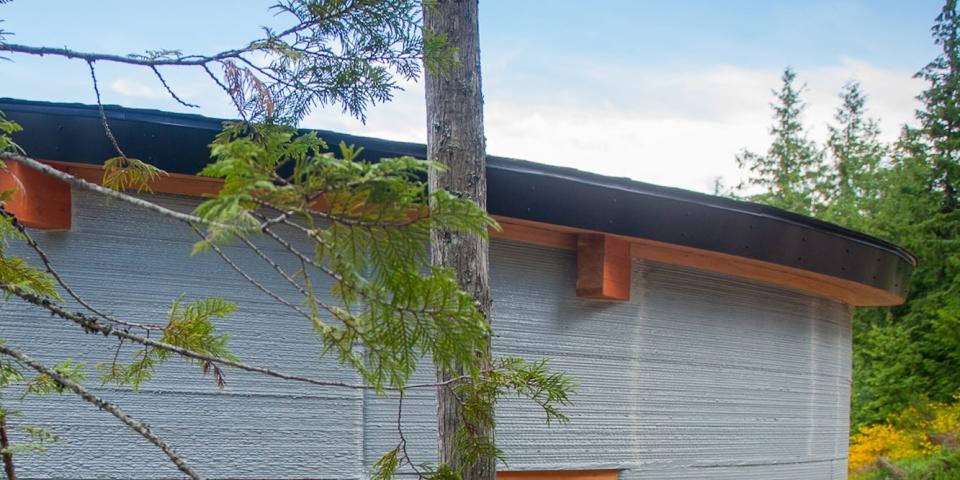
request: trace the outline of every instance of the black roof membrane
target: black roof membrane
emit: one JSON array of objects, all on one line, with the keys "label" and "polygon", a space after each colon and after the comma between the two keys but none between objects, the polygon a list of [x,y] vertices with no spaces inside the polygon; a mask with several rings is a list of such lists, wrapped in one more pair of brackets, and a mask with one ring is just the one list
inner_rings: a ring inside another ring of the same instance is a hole
[{"label": "black roof membrane", "polygon": [[[503,157],[487,157],[488,207],[490,214],[652,240],[770,262],[869,285],[903,297],[907,280],[917,260],[911,253],[894,244],[829,223],[768,206],[576,170]],[[172,173],[196,174],[209,160],[209,144],[225,120],[193,115],[108,105],[104,107],[112,130],[127,155],[146,161]],[[116,155],[105,134],[95,105],[44,102],[0,98],[0,110],[25,128],[13,138],[32,158],[98,164]],[[426,145],[342,134],[321,129],[318,133],[330,146],[343,142],[363,147],[362,159],[369,160],[407,155],[425,158]]]}]

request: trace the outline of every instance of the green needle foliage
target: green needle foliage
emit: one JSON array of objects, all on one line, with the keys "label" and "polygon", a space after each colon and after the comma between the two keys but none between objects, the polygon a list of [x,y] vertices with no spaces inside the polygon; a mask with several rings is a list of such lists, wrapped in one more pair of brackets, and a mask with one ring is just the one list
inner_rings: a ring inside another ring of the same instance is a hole
[{"label": "green needle foliage", "polygon": [[[10,200],[16,190],[7,190],[0,193],[0,284],[32,294],[56,300],[61,299],[55,287],[55,281],[45,272],[35,268],[22,259],[7,253],[10,241],[23,241],[25,238],[14,217],[2,209],[2,204]],[[18,364],[0,361],[0,429],[8,431],[8,419],[19,416],[19,411],[8,407],[5,403],[4,391],[14,387],[24,386],[24,390],[18,399],[22,400],[29,395],[41,395],[63,392],[48,376],[41,375],[28,382]],[[16,454],[31,452],[44,452],[50,445],[59,441],[59,437],[47,429],[28,425],[21,425],[19,429],[27,435],[28,441],[0,448],[0,454],[5,460]],[[10,152],[19,153],[23,151],[15,144],[9,135],[22,130],[18,123],[8,120],[0,111],[0,152]],[[84,376],[82,371],[83,363],[73,364],[68,360],[54,367],[56,371],[70,378],[81,380]],[[5,299],[9,300],[10,292],[4,289]],[[0,161],[0,169],[6,169],[6,165]],[[0,336],[0,344],[5,344],[5,339]]]},{"label": "green needle foliage", "polygon": [[[212,250],[262,292],[309,322],[327,352],[360,372],[366,389],[403,391],[418,366],[431,364],[450,373],[455,366],[466,374],[438,387],[454,389],[465,407],[459,445],[474,458],[502,455],[490,439],[472,432],[492,430],[494,404],[507,394],[528,398],[545,411],[547,422],[566,422],[560,407],[567,405],[574,386],[567,376],[548,371],[546,362],[486,358],[492,330],[472,297],[461,289],[453,270],[431,266],[427,249],[432,231],[463,232],[485,238],[496,223],[478,205],[443,190],[428,191],[425,182],[429,169],[441,166],[409,157],[360,161],[361,150],[342,144],[331,150],[318,136],[290,128],[317,106],[336,105],[362,121],[368,106],[389,100],[399,87],[396,79],[416,79],[422,66],[439,71],[456,65],[456,53],[442,36],[423,36],[421,13],[432,4],[415,0],[278,0],[271,9],[294,24],[284,29],[265,28],[261,37],[237,48],[203,56],[165,49],[124,56],[9,43],[8,32],[0,30],[0,53],[18,55],[53,55],[87,62],[99,105],[95,67],[107,62],[150,69],[170,96],[184,106],[197,107],[179,97],[163,75],[168,67],[200,68],[232,101],[243,123],[227,124],[210,147],[213,160],[200,174],[225,180],[221,193],[196,207],[194,227],[204,236],[193,248],[195,255]],[[291,379],[267,369],[242,364],[229,348],[229,336],[216,330],[214,320],[230,315],[235,306],[219,298],[202,299],[186,304],[176,298],[164,325],[114,319],[86,303],[58,277],[36,244],[23,236],[11,217],[0,228],[5,238],[24,240],[38,252],[46,269],[38,270],[0,247],[0,285],[7,295],[19,297],[98,335],[90,338],[120,338],[113,362],[100,366],[103,382],[138,390],[169,359],[179,356],[199,364],[204,375],[212,371],[219,389],[225,387],[222,365]],[[105,161],[103,183],[111,189],[145,191],[165,171],[124,155],[101,108],[101,121],[119,156]],[[289,300],[266,287],[273,283],[250,277],[219,248],[229,243],[245,245],[273,267],[300,295]],[[445,465],[415,464],[401,444],[377,462],[375,478],[391,478],[400,468],[409,467],[425,478],[454,479],[460,475]],[[293,271],[285,270],[257,244],[273,242],[300,266]],[[20,128],[0,115],[0,151],[20,151],[9,136]],[[86,309],[85,317],[62,312],[58,287]],[[162,443],[116,411],[110,412],[159,447]],[[63,388],[50,380],[31,383],[35,394]],[[65,363],[62,374],[80,383],[78,364]],[[126,340],[139,345],[131,358],[120,358]],[[10,371],[0,370],[10,384],[25,381]],[[39,444],[49,439],[39,429],[34,437]],[[148,334],[160,330],[159,345]],[[3,192],[0,200],[8,200],[13,192]],[[194,476],[165,451],[184,472]]]},{"label": "green needle foliage", "polygon": [[804,139],[800,119],[802,102],[791,71],[784,72],[784,87],[778,94],[775,108],[774,141],[766,157],[746,153],[738,159],[751,173],[750,185],[763,191],[750,198],[854,228],[900,244],[915,253],[920,261],[906,290],[906,304],[888,309],[858,309],[854,314],[852,416],[853,431],[862,426],[886,420],[890,415],[926,401],[949,401],[960,389],[960,212],[957,201],[960,190],[960,20],[956,0],[947,0],[931,31],[942,52],[916,75],[928,84],[918,98],[924,106],[917,112],[917,126],[905,126],[896,144],[886,145],[880,141],[878,123],[867,115],[866,96],[856,83],[847,84],[840,93],[842,103],[829,130],[829,138],[822,149]]},{"label": "green needle foliage", "polygon": [[818,182],[818,187],[823,204],[819,213],[819,218],[844,224],[849,227],[860,230],[872,228],[870,215],[879,208],[884,162],[891,150],[879,140],[880,130],[877,120],[866,116],[866,96],[858,82],[849,82],[844,86],[839,95],[842,102],[834,117],[835,124],[828,126],[829,132],[827,147],[829,163],[822,168],[823,172]]},{"label": "green needle foliage", "polygon": [[511,357],[499,359],[492,370],[479,381],[459,384],[454,389],[458,396],[463,399],[462,409],[466,426],[455,433],[454,446],[462,452],[464,462],[468,465],[483,458],[495,457],[505,462],[503,453],[492,440],[475,433],[494,426],[494,412],[497,401],[506,396],[515,396],[531,400],[544,411],[546,422],[568,423],[569,419],[559,408],[571,404],[568,394],[575,390],[576,386],[570,377],[561,373],[551,373],[548,367],[548,361],[529,362],[522,359]]},{"label": "green needle foliage", "polygon": [[[519,359],[485,360],[482,353],[492,331],[473,298],[461,289],[453,271],[430,265],[427,246],[431,230],[466,232],[483,237],[497,224],[475,204],[442,190],[428,191],[424,181],[428,169],[440,166],[408,157],[385,159],[372,163],[357,160],[360,150],[341,144],[335,154],[313,133],[300,134],[289,127],[258,125],[229,124],[211,146],[214,161],[200,173],[226,181],[218,197],[204,202],[193,212],[207,224],[205,238],[195,245],[196,253],[238,239],[251,241],[266,234],[300,259],[301,268],[293,275],[302,279],[303,309],[328,351],[357,370],[368,384],[378,390],[404,387],[416,369],[428,357],[437,367],[451,372],[456,365],[464,366],[468,377],[451,385],[463,403],[464,424],[456,443],[469,459],[503,455],[490,439],[476,433],[494,425],[494,404],[506,394],[528,398],[544,410],[547,421],[568,421],[559,408],[569,404],[574,385],[566,375],[549,372],[546,361],[530,363]],[[375,478],[388,478],[403,464],[414,466],[400,446],[384,455],[375,465]],[[296,233],[309,249],[280,240],[274,229],[279,226]],[[420,465],[420,473],[429,478],[453,478],[450,469]],[[312,278],[325,277],[325,284]]]},{"label": "green needle foliage", "polygon": [[[22,392],[17,400],[22,401],[30,395],[41,396],[53,393],[64,394],[64,388],[49,376],[41,374],[28,381],[20,366],[15,363],[0,361],[0,428],[8,428],[9,419],[19,417],[21,413],[17,410],[8,408],[4,404],[4,392],[11,388],[22,388]],[[6,454],[11,455],[32,452],[43,453],[52,445],[61,441],[60,437],[49,429],[28,425],[20,425],[19,429],[26,435],[27,440],[4,448],[0,448],[0,455]],[[53,366],[54,371],[74,381],[82,381],[86,378],[83,363],[74,363],[69,360],[65,360]],[[4,339],[0,338],[0,344],[5,344]]]},{"label": "green needle foliage", "polygon": [[855,426],[881,421],[890,415],[925,400],[948,401],[960,388],[960,293],[960,209],[957,204],[960,163],[960,118],[957,108],[960,103],[960,21],[955,0],[948,0],[931,30],[935,43],[941,47],[942,53],[916,75],[928,82],[928,88],[918,97],[924,105],[917,113],[918,127],[905,127],[887,167],[880,172],[877,206],[871,213],[865,229],[904,245],[918,256],[919,264],[909,285],[907,303],[887,311],[868,310],[856,316],[854,375],[855,399],[852,415]]},{"label": "green needle foliage", "polygon": [[801,97],[805,87],[796,85],[796,73],[788,67],[782,75],[782,89],[774,92],[775,100],[770,105],[774,113],[774,122],[770,129],[773,140],[768,152],[764,155],[746,151],[736,157],[739,167],[749,171],[749,178],[737,189],[750,193],[749,200],[768,204],[802,214],[812,214],[817,200],[815,192],[823,158],[822,151],[807,136],[802,120],[805,105]]},{"label": "green needle foliage", "polygon": [[[402,391],[418,366],[432,363],[442,370],[463,367],[466,374],[439,388],[453,388],[463,405],[463,426],[456,440],[468,459],[503,456],[491,439],[475,432],[492,431],[496,401],[508,395],[527,398],[544,411],[546,422],[567,422],[561,408],[568,405],[575,386],[566,375],[549,371],[546,361],[530,362],[515,358],[493,359],[485,357],[492,332],[489,324],[451,270],[430,265],[427,248],[431,231],[466,232],[486,238],[496,222],[474,203],[442,190],[428,191],[425,180],[428,169],[440,166],[408,157],[367,162],[359,160],[361,150],[342,144],[333,153],[317,135],[274,124],[228,123],[211,146],[213,161],[200,174],[225,180],[220,193],[195,208],[196,227],[203,230],[203,238],[193,246],[196,255],[213,249],[222,256],[225,244],[274,242],[301,266],[294,272],[280,272],[302,295],[292,304],[252,279],[253,283],[308,321],[329,353],[358,371],[368,386],[383,394],[389,389]],[[240,361],[229,349],[229,335],[217,331],[214,321],[231,315],[237,306],[217,297],[184,303],[180,297],[173,302],[165,325],[121,324],[124,328],[160,330],[159,345],[141,344],[128,360],[121,358],[123,341],[119,341],[113,362],[99,365],[102,382],[139,390],[164,362],[190,351],[187,361],[198,363],[203,374],[213,373],[218,388],[226,387],[221,365]],[[5,252],[8,240],[28,240],[10,214],[0,224],[0,284],[7,293],[31,294],[48,302],[60,301],[56,278]],[[415,464],[401,443],[375,463],[374,478],[390,478],[404,466],[414,469],[425,479],[459,479],[459,474],[444,465]],[[139,161],[121,157],[108,160],[107,182],[115,189],[143,189],[162,172]],[[27,383],[18,369],[3,362],[1,387],[24,383],[25,394],[62,393],[63,386],[44,376]],[[33,440],[9,451],[41,450],[57,437],[29,426]],[[53,369],[78,383],[84,380],[82,364],[66,361]]]},{"label": "green needle foliage", "polygon": [[[61,298],[57,290],[55,281],[47,273],[32,266],[24,259],[7,253],[10,241],[23,241],[25,237],[16,223],[16,219],[0,207],[0,284],[32,294],[57,300]],[[14,191],[10,190],[0,193],[0,201],[7,201]],[[5,291],[4,295],[9,296],[9,292]]]},{"label": "green needle foliage", "polygon": [[19,147],[13,142],[10,136],[12,134],[22,130],[19,124],[7,119],[3,112],[0,112],[0,152],[13,151],[15,152],[20,151]]},{"label": "green needle foliage", "polygon": [[[440,368],[451,368],[455,363],[476,364],[473,358],[490,332],[472,297],[462,291],[452,271],[430,266],[426,248],[431,229],[465,231],[485,237],[495,222],[472,202],[461,200],[444,191],[428,192],[422,179],[432,164],[408,157],[385,159],[375,163],[357,161],[358,150],[341,144],[338,157],[313,132],[300,135],[286,127],[230,125],[211,147],[215,161],[200,174],[225,179],[224,187],[219,196],[200,205],[194,213],[208,223],[206,238],[196,245],[196,252],[239,236],[258,235],[273,222],[295,229],[312,247],[304,253],[297,251],[304,268],[294,273],[300,277],[325,276],[329,290],[319,291],[320,282],[311,280],[304,300],[313,324],[327,348],[361,372],[366,380],[375,387],[403,387],[422,358],[429,354]],[[335,302],[323,300],[330,295]]]},{"label": "green needle foliage", "polygon": [[[167,324],[163,327],[160,342],[208,356],[230,361],[237,361],[238,357],[228,349],[229,334],[217,334],[213,319],[226,317],[234,312],[236,308],[234,304],[218,297],[197,300],[184,306],[180,298],[174,302],[169,312]],[[103,373],[102,383],[113,383],[117,385],[128,385],[137,391],[144,382],[153,378],[157,367],[175,355],[173,351],[145,346],[134,354],[131,364],[123,365],[114,360],[110,365],[97,365]],[[220,368],[213,362],[199,361],[202,370],[205,375],[212,369],[218,388],[224,388],[225,381]]]},{"label": "green needle foliage", "polygon": [[291,40],[282,32],[265,29],[265,38],[250,45],[274,58],[264,69],[267,78],[280,80],[272,83],[269,96],[276,104],[274,117],[282,122],[295,124],[316,105],[340,104],[344,112],[363,119],[365,110],[369,105],[389,101],[397,87],[393,75],[408,79],[419,77],[423,42],[420,29],[420,1],[407,0],[283,0],[274,5],[275,12],[292,16],[300,27]]},{"label": "green needle foliage", "polygon": [[120,191],[134,189],[140,192],[146,191],[151,192],[150,183],[167,173],[160,169],[137,159],[120,156],[108,159],[104,162],[103,185]]},{"label": "green needle foliage", "polygon": [[[56,382],[48,375],[38,375],[34,380],[26,384],[24,393],[21,398],[31,394],[40,395],[46,395],[52,393],[56,393],[60,394],[64,392],[64,387],[60,384]],[[83,362],[75,363],[69,360],[63,360],[62,362],[53,366],[54,371],[72,380],[80,382],[86,378],[84,371],[85,364]]]}]

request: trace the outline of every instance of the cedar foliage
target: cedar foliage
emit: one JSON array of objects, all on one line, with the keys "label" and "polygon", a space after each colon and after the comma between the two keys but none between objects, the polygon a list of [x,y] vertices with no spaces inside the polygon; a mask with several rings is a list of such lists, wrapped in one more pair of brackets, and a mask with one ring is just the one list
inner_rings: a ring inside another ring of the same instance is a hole
[{"label": "cedar foliage", "polygon": [[[210,147],[214,161],[199,173],[225,180],[221,193],[196,207],[197,228],[206,229],[193,249],[194,254],[224,253],[219,247],[240,242],[250,245],[266,236],[272,237],[300,262],[301,268],[284,274],[303,295],[299,305],[283,302],[310,322],[327,351],[358,371],[368,386],[381,393],[404,389],[418,366],[429,357],[438,368],[465,367],[465,375],[449,384],[464,404],[465,425],[457,447],[469,458],[502,457],[502,452],[486,438],[470,435],[467,429],[476,424],[492,424],[492,411],[498,399],[509,395],[527,398],[543,410],[547,422],[568,420],[559,408],[569,404],[574,385],[568,376],[548,370],[546,360],[532,362],[515,358],[492,359],[478,354],[493,333],[472,296],[462,290],[452,270],[430,265],[426,247],[431,230],[462,231],[486,237],[489,228],[498,228],[495,221],[474,203],[441,190],[428,191],[423,180],[428,169],[440,166],[408,157],[381,160],[375,164],[356,160],[359,149],[340,144],[338,156],[314,133],[299,134],[294,128],[279,125],[238,123],[228,124]],[[225,388],[223,367],[240,360],[229,348],[229,334],[218,332],[213,319],[226,317],[238,307],[219,298],[198,299],[188,304],[174,300],[165,325],[121,324],[160,332],[159,345],[146,344],[126,362],[121,358],[99,368],[101,382],[130,386],[135,390],[151,379],[161,364],[181,356],[177,348],[209,359],[183,357],[188,363],[198,363],[204,375],[213,370],[217,388]],[[9,298],[36,299],[47,305],[58,303],[66,286],[37,266],[0,249],[0,287]],[[400,445],[377,462],[376,478],[388,478],[402,466],[413,467],[422,478],[457,478],[458,474],[442,465],[414,462]],[[25,375],[15,363],[3,363],[3,387],[25,388],[27,393],[49,393],[47,384],[63,391],[52,379],[24,384]],[[24,240],[25,232],[12,215],[0,217],[0,233],[13,240]],[[301,252],[273,230],[279,224],[312,245],[311,251]],[[54,436],[4,450],[9,453],[41,450]],[[141,191],[150,177],[127,176],[126,187]],[[83,365],[63,366],[74,381],[84,381]],[[326,277],[329,290],[322,287],[316,276]],[[0,420],[11,417],[7,410],[0,410]],[[38,435],[46,430],[23,426]]]},{"label": "cedar foliage", "polygon": [[[227,123],[210,147],[212,160],[199,174],[224,180],[223,189],[187,215],[115,191],[150,191],[150,183],[166,172],[124,154],[101,107],[101,122],[118,155],[105,160],[103,184],[114,191],[81,183],[74,184],[185,222],[201,237],[192,250],[195,255],[216,255],[264,294],[310,324],[328,353],[359,372],[363,385],[294,375],[244,363],[230,348],[229,333],[218,330],[217,321],[244,307],[219,298],[175,299],[164,323],[150,318],[114,318],[86,302],[55,270],[51,260],[13,215],[0,209],[0,287],[8,301],[22,301],[46,311],[68,328],[82,328],[90,341],[117,342],[117,354],[109,365],[97,365],[99,381],[138,388],[153,378],[161,364],[178,359],[199,366],[202,375],[213,373],[215,388],[227,388],[227,369],[234,368],[317,386],[368,389],[401,397],[397,415],[398,445],[374,464],[373,478],[385,479],[413,471],[419,478],[458,479],[459,470],[414,459],[406,451],[401,418],[403,392],[409,388],[444,388],[453,391],[464,412],[456,448],[471,460],[503,456],[490,438],[472,433],[480,427],[492,429],[495,402],[506,396],[524,397],[543,410],[547,423],[568,421],[562,410],[575,386],[569,376],[548,370],[548,361],[493,357],[485,347],[493,333],[475,298],[463,290],[453,270],[430,265],[427,246],[433,230],[487,238],[489,228],[500,228],[481,206],[441,188],[428,189],[424,179],[442,166],[408,157],[359,161],[360,149],[342,144],[332,149],[317,135],[298,131],[294,125],[316,106],[336,105],[362,120],[367,106],[389,100],[397,87],[395,78],[417,78],[422,64],[440,68],[451,63],[455,53],[440,36],[422,37],[420,2],[404,0],[279,0],[272,9],[294,19],[294,25],[282,31],[264,30],[263,36],[242,47],[205,56],[164,49],[123,56],[8,43],[9,32],[0,30],[0,52],[6,54],[55,55],[87,62],[99,104],[95,63],[108,62],[151,69],[170,96],[185,106],[193,106],[176,95],[158,67],[202,68],[233,102],[242,121]],[[69,392],[107,412],[162,450],[181,472],[195,479],[201,476],[145,424],[85,389],[87,366],[74,362],[49,367],[21,352],[31,348],[15,339],[0,339],[0,434],[9,431],[14,414],[4,393],[22,390],[27,395]],[[229,258],[222,247],[229,244],[250,249],[299,295],[287,298],[270,289],[266,280],[252,277]],[[9,477],[14,477],[12,455],[45,448],[59,438],[40,427],[18,425],[33,441],[0,448]],[[21,128],[0,114],[0,159],[43,167],[15,145],[12,136]],[[416,369],[430,360],[440,371],[462,373],[440,384],[408,385]],[[278,246],[298,268],[289,272],[259,246],[264,241]],[[7,252],[7,241],[23,241],[39,258],[37,265]],[[126,341],[140,346],[128,359],[120,354]],[[67,296],[85,309],[74,313],[63,306]],[[31,369],[41,374],[30,382],[25,372]],[[13,192],[0,192],[0,201],[7,201]]]}]

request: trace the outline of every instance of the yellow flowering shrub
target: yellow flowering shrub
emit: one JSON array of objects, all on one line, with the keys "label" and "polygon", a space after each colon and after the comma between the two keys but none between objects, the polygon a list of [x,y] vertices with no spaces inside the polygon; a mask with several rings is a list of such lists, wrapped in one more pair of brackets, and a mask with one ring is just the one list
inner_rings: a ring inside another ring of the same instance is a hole
[{"label": "yellow flowering shrub", "polygon": [[943,433],[960,433],[960,394],[954,397],[954,403],[950,404],[940,404],[933,410],[934,414],[934,418],[930,425],[933,431]]},{"label": "yellow flowering shrub", "polygon": [[898,460],[925,456],[936,452],[940,447],[932,445],[923,432],[899,429],[888,423],[883,423],[864,427],[852,437],[849,452],[848,467],[850,472],[853,473],[869,469],[874,465],[878,457],[884,456],[892,460]]},{"label": "yellow flowering shrub", "polygon": [[857,473],[867,472],[875,467],[878,457],[883,456],[893,461],[926,457],[936,454],[944,447],[957,448],[956,442],[960,429],[960,394],[953,403],[928,403],[918,408],[912,407],[891,418],[886,422],[863,427],[851,437],[848,460],[849,471],[855,479]]}]

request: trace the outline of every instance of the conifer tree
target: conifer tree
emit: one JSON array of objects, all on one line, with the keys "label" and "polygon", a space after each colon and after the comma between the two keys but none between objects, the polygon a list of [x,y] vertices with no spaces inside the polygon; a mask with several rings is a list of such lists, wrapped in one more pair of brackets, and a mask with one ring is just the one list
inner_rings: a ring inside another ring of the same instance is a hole
[{"label": "conifer tree", "polygon": [[[737,188],[742,192],[746,192],[750,200],[765,203],[801,214],[812,214],[818,208],[817,181],[822,169],[823,154],[813,141],[809,140],[802,122],[805,105],[801,97],[805,87],[796,85],[796,73],[790,68],[786,68],[781,78],[782,82],[781,90],[773,92],[775,99],[770,105],[774,113],[774,122],[770,129],[773,140],[766,154],[762,155],[746,150],[736,157],[739,167],[750,171],[747,180]],[[762,192],[750,194],[758,188]]]},{"label": "conifer tree", "polygon": [[[455,53],[456,61],[445,68],[429,68],[425,74],[425,86],[428,140],[428,158],[444,167],[430,170],[430,187],[457,192],[461,198],[470,199],[483,209],[486,205],[486,169],[479,39],[478,0],[431,0],[424,2],[424,29],[426,38],[443,38]],[[499,454],[494,443],[494,398],[480,386],[464,384],[460,392],[438,388],[438,441],[440,462],[448,465],[467,480],[494,480],[496,473],[496,459]],[[476,299],[478,309],[490,323],[491,300],[489,270],[489,246],[486,238],[466,232],[451,232],[435,230],[431,240],[432,263],[451,268],[456,272],[462,287]],[[438,368],[438,381],[442,382],[464,373],[464,365],[458,365],[453,369]],[[478,401],[468,409],[456,399],[465,390]],[[475,351],[482,364],[490,361],[490,342]],[[473,443],[474,449],[461,449],[458,445]]]},{"label": "conifer tree", "polygon": [[958,178],[960,155],[960,63],[958,48],[960,29],[956,0],[947,0],[931,31],[942,52],[916,75],[927,81],[929,87],[918,97],[924,106],[917,112],[918,127],[905,127],[899,140],[873,175],[874,153],[880,153],[878,145],[872,145],[870,128],[861,128],[859,142],[841,141],[842,150],[831,145],[831,152],[859,152],[852,156],[861,170],[848,177],[860,186],[876,185],[873,192],[866,188],[845,196],[837,183],[836,198],[831,199],[830,219],[898,243],[916,254],[919,261],[908,286],[906,304],[888,310],[870,309],[858,311],[854,318],[853,392],[851,416],[854,428],[879,421],[921,400],[947,401],[960,390],[960,246],[960,211],[957,207]]},{"label": "conifer tree", "polygon": [[948,0],[931,30],[936,44],[941,47],[941,54],[921,70],[916,76],[927,81],[930,86],[918,97],[923,103],[923,108],[917,112],[922,138],[926,145],[934,170],[934,179],[937,188],[942,195],[941,211],[947,215],[957,209],[957,199],[960,182],[960,20],[958,16],[956,0]]},{"label": "conifer tree", "polygon": [[922,394],[938,401],[947,401],[960,390],[960,242],[960,211],[957,198],[960,179],[960,50],[960,25],[956,0],[947,0],[931,31],[936,44],[941,47],[941,54],[916,75],[928,82],[928,87],[919,97],[924,106],[917,112],[920,128],[906,130],[900,142],[900,150],[893,171],[896,176],[887,182],[892,201],[885,202],[884,208],[898,208],[884,215],[894,227],[892,237],[917,254],[920,264],[912,277],[906,306],[894,310],[897,322],[908,329],[922,359],[919,371],[925,380]]},{"label": "conifer tree", "polygon": [[[486,465],[490,476],[498,451],[492,440],[494,402],[508,394],[528,399],[542,409],[547,421],[567,421],[560,408],[568,403],[573,384],[566,375],[549,371],[546,361],[490,357],[489,291],[471,287],[477,280],[447,261],[431,264],[427,244],[432,236],[464,238],[481,247],[485,266],[488,229],[498,227],[484,210],[484,194],[467,196],[445,184],[427,186],[422,179],[445,168],[444,164],[405,157],[363,163],[352,145],[329,146],[313,133],[301,133],[294,126],[313,107],[335,105],[362,119],[367,106],[390,99],[396,77],[417,78],[421,63],[441,68],[457,67],[454,56],[462,47],[468,67],[478,67],[479,54],[456,42],[451,49],[442,34],[423,38],[421,3],[411,0],[280,0],[273,9],[290,16],[294,24],[283,31],[265,30],[264,36],[242,47],[210,55],[188,55],[170,49],[123,55],[6,43],[7,32],[0,31],[0,52],[17,55],[61,56],[87,63],[106,135],[118,154],[105,162],[101,186],[47,166],[19,148],[12,137],[21,127],[0,115],[0,162],[15,162],[83,189],[186,223],[197,236],[194,254],[215,255],[269,299],[311,326],[327,352],[358,372],[363,383],[354,384],[293,374],[243,362],[230,348],[229,333],[218,331],[217,321],[241,307],[219,298],[173,298],[167,318],[118,318],[93,305],[58,273],[57,264],[14,215],[0,208],[0,288],[6,297],[41,309],[66,328],[82,328],[90,342],[117,342],[117,357],[95,374],[98,381],[137,388],[151,380],[162,363],[180,359],[214,375],[214,388],[225,388],[224,376],[236,369],[315,387],[361,389],[402,397],[407,388],[427,388],[456,393],[446,400],[480,431],[460,429],[439,464],[409,456],[403,434],[401,400],[396,417],[399,443],[374,463],[373,478],[389,479],[402,468],[424,479],[456,479],[464,464]],[[221,191],[189,213],[171,210],[124,190],[149,190],[152,181],[166,172],[125,154],[111,131],[100,101],[96,65],[107,62],[151,70],[172,98],[186,105],[163,75],[160,68],[200,68],[231,98],[241,119],[227,123],[211,145],[212,162],[198,174],[224,180]],[[196,480],[202,475],[142,421],[130,416],[118,405],[93,395],[84,384],[88,374],[81,363],[46,365],[27,354],[31,345],[0,338],[0,389],[21,389],[30,394],[69,393],[109,414],[158,448],[184,474]],[[247,249],[287,283],[294,293],[280,294],[231,259],[226,243]],[[33,444],[0,446],[4,467],[13,480],[13,456],[56,440],[40,427],[19,426],[32,432]],[[436,383],[412,385],[408,382],[423,359],[429,357],[444,376]],[[23,242],[40,260],[35,265],[9,252],[9,242]],[[0,404],[0,435],[8,431],[11,411]],[[124,343],[140,347],[129,356],[120,355]],[[328,290],[313,279],[321,276],[333,286]],[[479,71],[465,70],[474,76],[479,102]],[[483,175],[482,132],[478,171]],[[0,192],[0,203],[11,198],[13,191]],[[259,247],[264,241],[275,247],[272,251]],[[83,309],[70,311],[67,300]]]},{"label": "conifer tree", "polygon": [[828,126],[827,152],[829,156],[829,162],[825,167],[823,174],[817,183],[819,187],[818,197],[824,202],[824,210],[819,217],[858,230],[867,230],[872,228],[871,216],[876,212],[879,195],[880,170],[888,153],[886,146],[879,140],[880,130],[877,120],[866,116],[866,96],[858,82],[848,82],[839,93],[842,102],[834,117],[835,123]]}]

